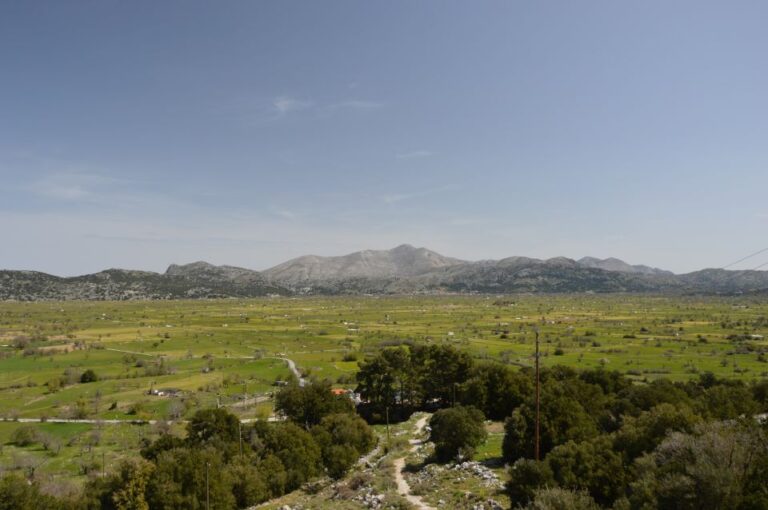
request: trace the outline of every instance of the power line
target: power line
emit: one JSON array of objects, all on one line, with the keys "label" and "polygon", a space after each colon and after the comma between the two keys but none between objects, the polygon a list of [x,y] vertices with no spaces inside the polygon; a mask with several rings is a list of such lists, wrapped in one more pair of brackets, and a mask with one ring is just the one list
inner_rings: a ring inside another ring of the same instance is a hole
[{"label": "power line", "polygon": [[768,252],[768,248],[764,248],[764,249],[758,251],[742,258],[725,266],[724,266],[720,269],[726,269],[737,264],[753,257],[757,255],[761,254],[765,252]]},{"label": "power line", "polygon": [[766,262],[754,268],[753,269],[753,270],[757,270],[763,267],[768,265],[768,262]]}]

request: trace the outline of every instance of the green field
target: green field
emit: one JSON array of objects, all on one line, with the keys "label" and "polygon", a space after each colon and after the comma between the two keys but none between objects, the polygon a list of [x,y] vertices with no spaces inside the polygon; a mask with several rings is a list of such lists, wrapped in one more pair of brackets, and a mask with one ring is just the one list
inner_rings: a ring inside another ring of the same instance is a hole
[{"label": "green field", "polygon": [[[10,463],[12,455],[49,456],[44,468],[56,473],[75,475],[82,472],[71,459],[99,460],[103,452],[108,462],[135,449],[142,437],[154,433],[151,426],[92,424],[37,424],[51,434],[60,434],[65,445],[55,458],[36,447],[18,448],[7,443],[18,418],[73,418],[99,420],[120,420],[184,418],[200,408],[223,405],[243,418],[268,417],[275,382],[292,376],[282,357],[293,359],[304,374],[333,380],[337,386],[353,387],[357,361],[381,347],[407,341],[422,343],[450,343],[480,358],[521,366],[532,365],[535,328],[540,332],[543,365],[563,364],[583,368],[603,367],[627,373],[640,382],[661,377],[682,380],[708,370],[722,377],[750,381],[768,377],[768,300],[754,298],[666,297],[623,295],[580,295],[576,296],[492,296],[316,298],[141,302],[81,302],[1,303],[0,312],[0,417],[10,421],[0,424],[0,442],[4,443],[3,462]],[[149,395],[150,388],[181,390],[177,396]],[[82,447],[97,428],[101,441],[89,450]],[[81,384],[80,375],[91,368],[99,381]]]}]

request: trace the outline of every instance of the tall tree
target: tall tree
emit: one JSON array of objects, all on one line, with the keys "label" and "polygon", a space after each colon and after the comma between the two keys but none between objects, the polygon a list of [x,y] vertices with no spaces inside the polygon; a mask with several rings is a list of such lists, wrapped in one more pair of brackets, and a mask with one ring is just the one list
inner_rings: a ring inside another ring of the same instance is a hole
[{"label": "tall tree", "polygon": [[233,493],[233,481],[220,452],[210,446],[206,447],[183,448],[162,452],[157,458],[156,467],[147,487],[147,501],[153,510],[175,510],[181,508],[196,510],[205,509],[207,499],[211,503],[210,508],[217,510],[229,510],[237,506]]},{"label": "tall tree", "polygon": [[221,443],[237,443],[239,439],[239,419],[234,415],[224,409],[205,409],[196,412],[187,425],[187,442],[193,445],[197,445],[215,441]]},{"label": "tall tree", "polygon": [[312,432],[315,439],[320,446],[322,452],[323,462],[331,477],[336,478],[343,476],[359,457],[371,449],[375,443],[375,437],[372,430],[368,424],[357,415],[346,414],[334,414],[324,417],[319,425],[313,427]]},{"label": "tall tree", "polygon": [[275,399],[275,409],[292,421],[303,426],[307,429],[319,423],[325,415],[337,413],[354,413],[354,407],[350,399],[343,395],[336,395],[331,391],[332,387],[329,381],[314,381],[309,384],[302,386],[295,384],[290,384],[279,391]]},{"label": "tall tree", "polygon": [[504,420],[521,404],[531,399],[533,395],[533,383],[531,378],[518,371],[497,363],[485,363],[474,366],[471,370],[469,379],[462,386],[459,400],[464,405],[472,405],[480,409],[490,420]]},{"label": "tall tree", "polygon": [[765,429],[760,429],[751,418],[741,423],[735,422],[708,423],[697,426],[692,434],[676,432],[670,435],[650,454],[640,458],[636,464],[637,478],[631,485],[631,500],[635,508],[670,508],[689,510],[704,508],[716,510],[768,508],[768,486],[765,482],[768,478],[768,440]]},{"label": "tall tree", "polygon": [[444,404],[454,404],[454,397],[460,385],[468,379],[470,370],[473,364],[473,360],[468,353],[460,351],[449,345],[431,345],[427,346],[414,346],[411,355],[411,363],[419,378],[419,384],[425,400],[437,399]]},{"label": "tall tree", "polygon": [[[541,445],[541,454],[545,455],[553,448],[570,440],[581,441],[594,437],[599,433],[596,410],[591,409],[587,411],[571,394],[570,390],[565,387],[567,383],[555,380],[551,380],[542,386],[540,439]],[[513,462],[519,458],[533,458],[535,447],[535,423],[536,417],[534,405],[529,402],[518,407],[507,420],[505,424],[505,434],[502,449],[505,460]]]},{"label": "tall tree", "polygon": [[482,412],[473,407],[459,406],[440,410],[433,415],[429,422],[431,428],[430,441],[435,442],[435,454],[439,461],[445,462],[456,458],[460,456],[465,459],[471,459],[476,448],[486,440],[487,435]]},{"label": "tall tree", "polygon": [[263,458],[269,455],[274,455],[281,462],[286,474],[285,483],[285,491],[291,491],[296,489],[304,483],[322,472],[322,459],[320,447],[309,432],[296,424],[289,422],[276,423],[256,422],[253,428],[255,437],[251,440],[257,444],[257,454]]}]

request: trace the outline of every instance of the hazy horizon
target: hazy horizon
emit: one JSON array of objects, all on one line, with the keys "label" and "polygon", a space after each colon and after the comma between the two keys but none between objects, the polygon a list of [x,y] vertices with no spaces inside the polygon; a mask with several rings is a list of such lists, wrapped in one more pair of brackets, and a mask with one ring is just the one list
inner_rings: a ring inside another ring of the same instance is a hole
[{"label": "hazy horizon", "polygon": [[[681,273],[728,264],[768,246],[768,167],[768,69],[765,65],[767,3],[759,2],[536,3],[390,2],[379,4],[350,2],[129,2],[77,1],[6,2],[0,6],[0,178],[1,269],[28,269],[64,276],[92,273],[112,267],[163,272],[169,264],[201,260],[262,270],[300,255],[341,255],[364,249],[388,249],[406,242],[461,259],[612,257]],[[768,251],[730,268],[752,269],[768,262]]]}]

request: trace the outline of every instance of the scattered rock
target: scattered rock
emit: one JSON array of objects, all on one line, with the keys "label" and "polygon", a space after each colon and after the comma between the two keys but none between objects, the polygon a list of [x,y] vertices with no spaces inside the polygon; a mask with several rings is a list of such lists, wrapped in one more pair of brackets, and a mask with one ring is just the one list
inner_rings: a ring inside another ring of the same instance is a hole
[{"label": "scattered rock", "polygon": [[361,503],[367,508],[376,509],[382,508],[385,498],[385,494],[377,494],[372,487],[367,487],[362,490],[354,497],[352,499]]},{"label": "scattered rock", "polygon": [[491,470],[478,462],[472,461],[466,461],[454,465],[451,469],[456,471],[460,471],[471,474],[481,479],[487,487],[501,488],[503,485],[496,474]]}]

